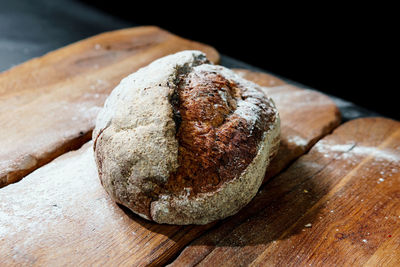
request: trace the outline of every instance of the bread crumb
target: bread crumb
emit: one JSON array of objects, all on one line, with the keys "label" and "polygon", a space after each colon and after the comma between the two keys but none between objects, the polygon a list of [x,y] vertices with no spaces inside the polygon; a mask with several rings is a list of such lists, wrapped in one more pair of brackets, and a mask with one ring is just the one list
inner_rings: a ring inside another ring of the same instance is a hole
[{"label": "bread crumb", "polygon": [[303,226],[307,227],[305,228],[310,228],[312,225],[313,224],[309,223]]}]

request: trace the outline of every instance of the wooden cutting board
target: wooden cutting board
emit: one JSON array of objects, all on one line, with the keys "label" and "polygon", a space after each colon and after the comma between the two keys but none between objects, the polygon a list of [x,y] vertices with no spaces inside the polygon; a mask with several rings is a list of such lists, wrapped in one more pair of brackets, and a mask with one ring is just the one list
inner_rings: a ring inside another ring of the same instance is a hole
[{"label": "wooden cutting board", "polygon": [[205,52],[210,60],[215,63],[219,61],[219,55],[212,47],[178,37],[156,27],[137,27],[102,34],[73,44],[22,64],[0,74],[0,187],[17,181],[27,174],[67,151],[78,148],[83,144],[91,139],[91,132],[94,126],[94,119],[110,91],[118,84],[121,79],[141,67],[160,57],[183,50],[196,49]]},{"label": "wooden cutting board", "polygon": [[238,214],[226,220],[210,232],[190,244],[173,263],[172,266],[264,266],[400,266],[400,123],[392,120],[379,118],[368,118],[351,121],[339,127],[330,135],[321,140],[305,155],[300,158],[285,171],[265,185],[249,206]]},{"label": "wooden cutting board", "polygon": [[[0,189],[0,264],[61,265],[125,265],[134,266],[151,264],[160,265],[170,262],[184,246],[212,227],[222,222],[214,223],[203,226],[180,226],[160,225],[146,221],[112,202],[100,184],[93,158],[91,142],[76,152],[67,153],[32,173],[19,182]],[[329,98],[317,92],[299,89],[289,85],[285,85],[275,78],[264,74],[240,71],[244,76],[256,80],[260,83],[279,86],[264,89],[274,98],[281,116],[282,130],[282,152],[279,153],[280,161],[274,161],[269,171],[277,173],[302,153],[306,151],[311,145],[338,125],[340,120],[337,108]]]}]

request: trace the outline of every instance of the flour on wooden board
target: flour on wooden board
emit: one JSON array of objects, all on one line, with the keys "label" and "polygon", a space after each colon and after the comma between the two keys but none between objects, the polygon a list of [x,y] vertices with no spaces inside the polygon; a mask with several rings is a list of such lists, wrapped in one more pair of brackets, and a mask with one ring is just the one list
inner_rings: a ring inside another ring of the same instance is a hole
[{"label": "flour on wooden board", "polygon": [[[87,218],[92,218],[84,222],[86,228],[91,230],[101,228],[104,221],[108,218],[113,216],[114,205],[110,205],[110,200],[104,197],[95,199],[82,203],[81,188],[92,188],[86,191],[87,196],[93,195],[100,186],[97,183],[96,169],[93,154],[92,147],[89,145],[85,152],[79,155],[62,159],[63,164],[61,168],[58,160],[54,161],[35,171],[16,184],[12,184],[4,188],[0,192],[0,199],[8,199],[8,202],[0,202],[0,236],[8,240],[12,240],[13,236],[19,237],[14,247],[14,254],[25,249],[43,244],[54,238],[58,238],[60,233],[57,229],[60,227],[68,227],[70,224],[70,220],[76,218],[78,214],[92,214]],[[28,186],[34,184],[26,194],[20,194],[20,189],[25,184]],[[51,181],[44,181],[32,183],[32,180],[40,180],[44,177],[52,177]],[[72,181],[64,177],[75,177]],[[38,239],[39,235],[44,238]]]},{"label": "flour on wooden board", "polygon": [[287,139],[288,142],[296,145],[302,147],[304,147],[308,145],[308,140],[304,138],[301,137],[301,136],[295,135],[297,136],[289,136]]},{"label": "flour on wooden board", "polygon": [[[289,109],[290,110],[294,110],[302,108],[302,109],[306,108],[314,109],[321,106],[323,107],[332,104],[331,100],[327,97],[322,97],[314,92],[316,91],[306,89],[295,91],[292,90],[288,91],[281,90],[286,86],[277,86],[272,89],[263,87],[263,91],[267,94],[278,104],[278,109],[280,105],[285,105],[285,110]],[[296,98],[302,101],[295,101]]]},{"label": "flour on wooden board", "polygon": [[363,156],[363,157],[371,155],[375,158],[375,160],[379,161],[400,162],[400,151],[393,149],[380,149],[376,147],[357,145],[356,143],[352,142],[345,144],[330,144],[327,140],[322,140],[316,144],[314,148],[319,152],[324,154],[325,157],[332,157],[343,159],[348,159],[354,156],[354,155],[359,156]]}]

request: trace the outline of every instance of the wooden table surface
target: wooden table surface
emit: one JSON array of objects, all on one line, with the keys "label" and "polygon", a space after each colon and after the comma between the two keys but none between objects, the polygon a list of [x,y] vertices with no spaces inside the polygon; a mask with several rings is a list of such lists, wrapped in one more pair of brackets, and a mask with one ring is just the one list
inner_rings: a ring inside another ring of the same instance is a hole
[{"label": "wooden table surface", "polygon": [[[0,75],[0,100],[2,104],[0,138],[3,149],[0,155],[0,178],[3,186],[0,190],[0,265],[110,265],[131,265],[221,266],[266,265],[271,266],[348,265],[395,266],[400,264],[400,122],[382,118],[367,118],[350,121],[340,125],[340,115],[333,101],[321,93],[296,87],[270,75],[243,70],[236,70],[239,74],[264,86],[265,93],[273,98],[281,115],[282,127],[282,139],[280,151],[268,170],[262,188],[252,202],[237,214],[224,220],[201,226],[181,226],[161,225],[145,221],[124,208],[113,203],[100,185],[89,140],[95,117],[105,98],[122,77],[160,56],[185,49],[199,49],[205,51],[213,62],[218,62],[219,55],[213,48],[177,37],[155,27],[144,27],[114,32],[91,38],[27,62]],[[77,151],[65,153],[84,145]]]},{"label": "wooden table surface", "polygon": [[222,223],[187,246],[177,259],[173,262],[172,266],[188,265],[209,266],[348,266],[400,266],[400,123],[392,120],[379,118],[355,119],[342,125],[331,134],[317,142],[308,153],[299,158],[285,171],[263,186],[259,193],[246,209]]}]

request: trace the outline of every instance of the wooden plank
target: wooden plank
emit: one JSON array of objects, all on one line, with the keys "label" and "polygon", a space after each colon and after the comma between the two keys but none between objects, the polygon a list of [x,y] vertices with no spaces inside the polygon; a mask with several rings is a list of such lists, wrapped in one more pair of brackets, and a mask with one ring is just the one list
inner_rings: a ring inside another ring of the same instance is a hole
[{"label": "wooden plank", "polygon": [[266,184],[245,210],[227,220],[189,245],[170,266],[202,266],[304,266],[398,266],[400,259],[400,123],[392,120],[380,118],[367,118],[351,121],[337,128],[332,134],[319,141],[308,153],[300,158],[285,171]]},{"label": "wooden plank", "polygon": [[79,147],[91,139],[91,132],[94,126],[94,119],[108,94],[119,82],[122,78],[158,58],[179,51],[189,49],[195,49],[204,51],[212,62],[219,62],[219,55],[212,47],[180,38],[156,27],[138,27],[105,33],[83,40],[22,64],[0,74],[0,147],[0,187],[17,181],[27,174],[65,152]]},{"label": "wooden plank", "polygon": [[[93,159],[91,143],[77,151],[66,154],[32,173],[19,182],[0,189],[0,265],[5,264],[58,265],[62,264],[75,265],[99,264],[104,265],[145,265],[149,264],[160,265],[167,263],[187,244],[216,224],[214,223],[203,226],[178,226],[160,225],[148,222],[113,203],[100,185]],[[340,122],[335,105],[327,97],[315,92],[300,94],[298,90],[289,86],[284,86],[273,90],[281,90],[285,98],[291,98],[291,91],[295,101],[302,101],[300,95],[306,96],[305,101],[312,97],[321,100],[298,106],[298,111],[306,118],[313,114],[308,105],[315,105],[319,108],[324,103],[326,108],[318,110],[325,115],[325,120],[317,120],[312,129],[305,122],[304,137],[312,136],[315,140]],[[299,130],[304,120],[292,121],[290,115],[282,118],[282,131],[286,131],[294,127]],[[286,106],[279,103],[284,98],[276,98],[280,112],[284,114]],[[283,144],[290,143],[290,148],[297,149],[298,142],[283,140]],[[283,133],[282,138],[289,136]],[[306,142],[314,141],[310,139]]]},{"label": "wooden plank", "polygon": [[284,81],[270,74],[261,72],[252,71],[245,69],[234,69],[239,75],[260,85],[266,87],[273,87],[278,86],[285,85],[288,84]]}]

